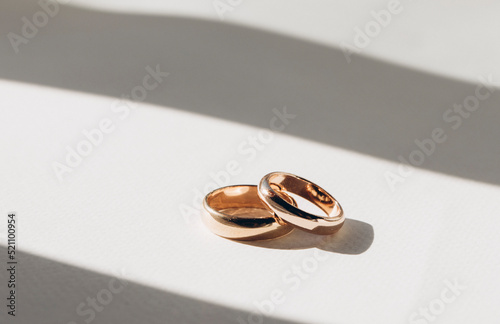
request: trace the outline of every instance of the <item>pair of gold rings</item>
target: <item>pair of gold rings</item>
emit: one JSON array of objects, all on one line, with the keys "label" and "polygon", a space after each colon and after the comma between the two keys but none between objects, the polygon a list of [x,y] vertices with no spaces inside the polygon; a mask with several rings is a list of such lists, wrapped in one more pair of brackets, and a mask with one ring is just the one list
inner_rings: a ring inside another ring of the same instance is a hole
[{"label": "pair of gold rings", "polygon": [[[305,179],[292,174],[281,172],[272,172],[263,177],[258,185],[241,185],[229,186],[217,189],[206,195],[203,202],[203,220],[207,227],[216,234],[222,237],[238,240],[259,240],[276,238],[284,235],[296,228],[315,234],[326,235],[335,233],[342,227],[345,218],[342,208],[335,198],[319,186]],[[317,215],[298,207],[297,201],[299,196],[318,207],[325,215]]]}]

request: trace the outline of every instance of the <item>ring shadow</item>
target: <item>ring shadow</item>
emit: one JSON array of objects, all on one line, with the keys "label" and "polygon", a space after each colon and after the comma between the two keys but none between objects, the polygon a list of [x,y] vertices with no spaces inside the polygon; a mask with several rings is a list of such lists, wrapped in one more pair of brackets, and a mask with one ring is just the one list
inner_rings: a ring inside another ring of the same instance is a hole
[{"label": "ring shadow", "polygon": [[357,255],[363,253],[369,249],[374,240],[374,230],[372,225],[364,222],[352,219],[345,219],[344,225],[337,233],[325,236],[312,234],[296,229],[292,230],[292,232],[278,239],[258,241],[236,241],[245,244],[265,248],[274,249],[295,250],[300,249],[317,248],[329,252],[352,255]]}]

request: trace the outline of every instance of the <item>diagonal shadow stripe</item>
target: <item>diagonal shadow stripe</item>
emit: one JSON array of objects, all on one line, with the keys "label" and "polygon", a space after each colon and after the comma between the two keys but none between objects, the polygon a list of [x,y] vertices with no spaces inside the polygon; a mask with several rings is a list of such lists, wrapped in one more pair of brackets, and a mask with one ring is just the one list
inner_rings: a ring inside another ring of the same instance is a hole
[{"label": "diagonal shadow stripe", "polygon": [[[476,85],[361,56],[355,57],[351,65],[347,63],[341,50],[299,39],[251,28],[192,18],[99,12],[62,5],[60,11],[28,44],[21,45],[19,54],[15,54],[6,36],[0,39],[0,78],[116,97],[128,92],[143,79],[145,67],[158,65],[170,74],[165,89],[148,95],[147,102],[262,127],[269,127],[269,114],[272,108],[284,106],[297,117],[285,133],[397,162],[400,155],[407,158],[417,147],[414,141],[429,138],[436,127],[443,128],[447,138],[419,167],[450,175],[500,185],[500,155],[498,143],[500,136],[500,98],[495,92],[488,100],[482,101],[478,110],[462,120],[462,125],[455,130],[443,118],[443,113],[476,92]],[[25,1],[9,1],[0,12],[0,30],[21,33],[21,16],[31,17],[39,8],[37,4]]]},{"label": "diagonal shadow stripe", "polygon": [[[78,324],[83,323],[103,324],[116,323],[124,324],[147,323],[155,324],[176,323],[192,324],[199,323],[238,323],[244,321],[249,322],[249,316],[253,316],[252,320],[272,324],[295,324],[296,322],[267,317],[263,318],[251,313],[180,295],[135,283],[117,274],[117,278],[72,266],[23,252],[18,251],[16,255],[18,260],[17,273],[17,312],[15,317],[7,316],[5,304],[0,314],[0,323]],[[0,278],[2,285],[0,292],[2,299],[7,297],[7,271],[1,271]],[[7,249],[0,245],[0,260],[4,265]]]}]

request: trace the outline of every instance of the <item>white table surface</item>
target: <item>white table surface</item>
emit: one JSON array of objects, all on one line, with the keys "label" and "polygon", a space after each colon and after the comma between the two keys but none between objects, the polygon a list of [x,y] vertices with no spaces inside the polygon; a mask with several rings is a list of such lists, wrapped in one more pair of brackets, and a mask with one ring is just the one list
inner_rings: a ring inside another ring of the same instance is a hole
[{"label": "white table surface", "polygon": [[[500,97],[496,90],[500,82],[499,5],[490,1],[435,4],[430,1],[401,2],[404,10],[348,64],[339,44],[352,41],[355,27],[371,21],[370,11],[386,8],[388,2],[296,1],[243,1],[221,22],[210,1],[161,2],[149,1],[74,1],[59,7],[60,11],[15,53],[6,35],[10,32],[21,33],[23,16],[31,18],[41,8],[35,3],[8,2],[0,14],[0,152],[1,263],[5,262],[7,212],[18,213],[20,261],[18,315],[14,320],[1,307],[1,323],[104,323],[249,323],[262,321],[258,305],[280,291],[281,299],[270,308],[264,323],[428,323],[419,311],[442,305],[432,323],[493,323],[500,317],[499,236],[500,188]],[[262,175],[277,170],[295,173],[322,185],[342,203],[348,219],[340,233],[328,238],[297,233],[272,242],[242,244],[217,237],[204,227],[197,214],[183,215],[183,210],[200,208],[198,193],[206,193],[213,181],[211,175],[225,170],[230,160],[239,164],[238,172],[228,178],[228,184],[257,183]],[[417,148],[415,141],[430,137],[434,128],[442,128],[448,138],[392,191],[384,175],[398,170],[398,156],[408,157]],[[74,150],[85,137],[82,132],[93,129],[109,118],[113,129],[72,172],[59,179],[53,169],[54,162],[64,163],[67,145]],[[493,78],[493,93],[455,130],[443,118],[444,112],[474,93],[479,78]],[[118,112],[119,98],[141,84],[149,66],[170,74],[125,116]],[[90,319],[75,310],[90,297],[95,297],[117,277],[127,281],[124,289]],[[260,141],[253,157],[249,151],[249,137],[260,136],[283,108],[296,116],[266,144]],[[0,294],[5,295],[6,273],[0,272]],[[456,296],[447,287],[456,281],[461,287]]]}]

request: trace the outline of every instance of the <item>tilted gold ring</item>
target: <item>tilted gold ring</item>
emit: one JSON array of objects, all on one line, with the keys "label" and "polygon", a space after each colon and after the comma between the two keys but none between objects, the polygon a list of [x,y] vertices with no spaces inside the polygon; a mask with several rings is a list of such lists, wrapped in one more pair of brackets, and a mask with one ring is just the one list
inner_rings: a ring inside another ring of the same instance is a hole
[{"label": "tilted gold ring", "polygon": [[[317,185],[305,179],[292,174],[281,172],[272,172],[263,177],[258,186],[258,195],[275,214],[285,222],[293,225],[298,228],[312,233],[326,235],[335,233],[341,228],[344,222],[344,216],[343,209],[334,197]],[[294,194],[303,198],[311,202],[321,209],[327,215],[323,216],[316,215],[305,211],[299,208],[297,204],[289,194]]]}]

